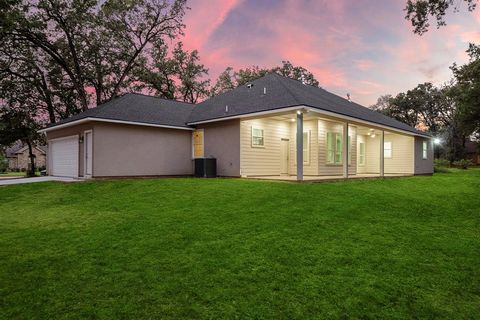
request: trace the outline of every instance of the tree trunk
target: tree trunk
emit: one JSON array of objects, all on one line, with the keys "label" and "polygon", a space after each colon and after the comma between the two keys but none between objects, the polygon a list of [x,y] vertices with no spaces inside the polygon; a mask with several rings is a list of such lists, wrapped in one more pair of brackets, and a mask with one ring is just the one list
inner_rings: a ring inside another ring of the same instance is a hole
[{"label": "tree trunk", "polygon": [[35,176],[35,171],[36,171],[34,158],[35,160],[35,156],[33,153],[33,149],[30,140],[27,140],[26,142],[28,146],[30,162],[30,167],[28,171],[27,169],[27,176],[31,177]]}]

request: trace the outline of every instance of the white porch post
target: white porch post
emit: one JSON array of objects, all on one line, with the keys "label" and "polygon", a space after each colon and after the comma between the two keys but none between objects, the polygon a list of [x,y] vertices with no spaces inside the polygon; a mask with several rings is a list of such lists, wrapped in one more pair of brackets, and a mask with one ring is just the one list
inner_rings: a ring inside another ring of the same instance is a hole
[{"label": "white porch post", "polygon": [[380,140],[380,176],[383,177],[384,175],[384,130],[381,131]]},{"label": "white porch post", "polygon": [[343,152],[342,151],[343,157],[342,156],[343,165],[343,176],[344,178],[348,178],[348,156],[349,158],[348,151],[349,153],[348,142],[349,126],[348,122],[345,122],[343,128],[343,146],[342,144]]},{"label": "white porch post", "polygon": [[296,147],[297,177],[297,181],[302,181],[303,179],[303,114],[301,110],[297,111],[297,117],[296,122],[297,126],[296,139]]}]

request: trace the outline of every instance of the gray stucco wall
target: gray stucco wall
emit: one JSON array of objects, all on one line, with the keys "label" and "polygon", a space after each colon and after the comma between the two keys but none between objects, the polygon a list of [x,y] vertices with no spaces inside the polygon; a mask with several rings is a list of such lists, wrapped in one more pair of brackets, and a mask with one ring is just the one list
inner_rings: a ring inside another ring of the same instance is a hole
[{"label": "gray stucco wall", "polygon": [[204,157],[213,157],[217,159],[217,174],[220,176],[225,176],[240,177],[240,120],[232,120],[230,121],[222,121],[214,123],[201,125],[196,128],[200,129],[204,129]]},{"label": "gray stucco wall", "polygon": [[193,167],[191,159],[191,139],[192,131],[188,130],[170,129],[132,125],[126,125],[103,123],[95,123],[93,137],[93,177],[122,176],[147,176],[170,175],[193,175]]},{"label": "gray stucco wall", "polygon": [[[416,175],[429,174],[433,174],[433,160],[434,156],[433,147],[433,143],[432,139],[428,138],[424,138],[416,136],[415,139],[415,146],[414,151],[415,149],[414,166],[414,174]],[[426,141],[428,145],[428,152],[427,159],[423,159],[423,142]]]}]

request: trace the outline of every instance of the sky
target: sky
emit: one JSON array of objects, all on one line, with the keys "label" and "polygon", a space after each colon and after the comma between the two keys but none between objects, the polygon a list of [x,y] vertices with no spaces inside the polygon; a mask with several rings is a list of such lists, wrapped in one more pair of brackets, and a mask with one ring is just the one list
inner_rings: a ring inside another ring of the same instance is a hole
[{"label": "sky", "polygon": [[421,36],[415,35],[408,21],[404,19],[405,0],[195,0],[190,0],[184,22],[186,26],[183,41],[187,50],[198,49],[201,61],[209,70],[210,77],[215,80],[221,72],[230,66],[236,69],[254,65],[269,67],[280,65],[282,60],[289,60],[292,64],[303,66],[313,73],[319,81],[322,88],[342,96],[350,93],[352,100],[366,106],[373,104],[381,94],[395,94],[415,87],[418,83],[431,82],[440,86],[452,77],[449,67],[455,62],[462,64],[468,61],[466,51],[469,42],[480,43],[480,8],[471,14],[465,7],[460,7],[460,12],[447,15],[447,26],[437,29],[433,20],[430,31]]}]

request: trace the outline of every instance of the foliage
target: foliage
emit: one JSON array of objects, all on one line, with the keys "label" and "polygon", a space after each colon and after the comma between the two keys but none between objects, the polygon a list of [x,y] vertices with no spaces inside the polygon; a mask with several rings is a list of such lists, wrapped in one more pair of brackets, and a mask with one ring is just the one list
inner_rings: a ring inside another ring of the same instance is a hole
[{"label": "foliage", "polygon": [[467,132],[480,133],[480,45],[470,44],[467,52],[470,57],[470,61],[466,64],[462,66],[457,66],[455,63],[451,68],[453,72],[455,81],[455,94],[459,105],[460,121]]},{"label": "foliage", "polygon": [[409,20],[414,28],[414,33],[421,35],[426,32],[427,32],[430,25],[429,21],[432,17],[436,19],[437,28],[439,28],[446,25],[444,18],[449,8],[453,7],[453,11],[457,12],[461,4],[466,4],[468,11],[472,12],[476,8],[478,0],[408,0],[405,8],[406,14],[405,19]]},{"label": "foliage", "polygon": [[450,167],[450,161],[446,159],[434,159],[434,172],[437,173],[444,173],[449,172],[448,168]]},{"label": "foliage", "polygon": [[269,69],[265,68],[261,68],[258,66],[253,66],[235,71],[230,66],[225,71],[221,73],[211,91],[211,95],[214,96],[233,89],[239,86],[244,85],[250,82],[266,75],[266,74],[274,72],[284,76],[304,82],[306,84],[318,87],[319,83],[311,72],[300,66],[294,66],[288,61],[282,61],[282,65],[274,67]]},{"label": "foliage", "polygon": [[480,264],[478,227],[480,223],[479,206],[480,170],[474,169],[425,177],[310,184],[283,183],[234,179],[158,179],[95,181],[70,184],[54,183],[27,184],[0,188],[0,272],[2,317],[6,319],[237,319],[253,318],[258,319],[479,319]]},{"label": "foliage", "polygon": [[0,155],[0,173],[3,173],[7,171],[8,167],[8,160],[2,155]]},{"label": "foliage", "polygon": [[29,102],[26,98],[18,101],[12,99],[8,101],[9,105],[0,110],[0,146],[10,146],[19,140],[28,146],[30,162],[29,166],[28,175],[31,176],[35,175],[35,164],[33,150],[33,146],[43,138],[38,132],[39,126],[34,119],[30,111],[26,107]]},{"label": "foliage", "polygon": [[99,2],[93,0],[79,1],[42,0],[38,1],[25,0],[10,3],[2,14],[10,18],[0,24],[0,36],[2,43],[0,50],[0,81],[5,82],[0,91],[0,99],[5,93],[5,87],[22,84],[17,90],[18,94],[36,95],[41,109],[47,109],[50,123],[87,109],[92,103],[92,94],[96,105],[107,101],[119,94],[137,80],[133,75],[134,69],[139,67],[141,61],[151,59],[151,48],[156,44],[160,44],[181,34],[184,26],[182,22],[186,7],[185,0],[155,0],[121,1],[112,0]]},{"label": "foliage", "polygon": [[473,165],[473,164],[471,160],[469,159],[463,159],[453,162],[453,165],[458,168],[463,169],[469,169],[467,168]]},{"label": "foliage", "polygon": [[184,50],[182,42],[178,42],[173,50],[171,58],[168,55],[168,47],[163,44],[152,49],[152,53],[153,63],[144,62],[145,64],[135,70],[140,84],[136,86],[139,89],[147,88],[156,95],[168,99],[174,99],[181,100],[186,102],[195,103],[209,96],[209,90],[210,80],[206,78],[208,71],[203,64],[198,63],[200,59],[197,49],[190,52]]}]

